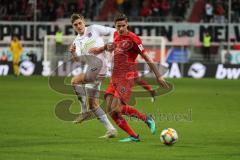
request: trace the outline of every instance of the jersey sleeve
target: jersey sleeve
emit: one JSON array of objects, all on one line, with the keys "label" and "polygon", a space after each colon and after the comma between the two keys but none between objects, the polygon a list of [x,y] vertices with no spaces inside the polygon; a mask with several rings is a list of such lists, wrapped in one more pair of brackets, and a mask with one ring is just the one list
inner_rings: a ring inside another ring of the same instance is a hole
[{"label": "jersey sleeve", "polygon": [[115,28],[108,27],[100,25],[92,25],[93,30],[97,32],[99,35],[100,36],[108,36],[113,35],[116,30]]},{"label": "jersey sleeve", "polygon": [[141,39],[137,36],[133,36],[132,38],[133,42],[133,47],[135,51],[136,49],[137,53],[141,54],[139,53],[143,54],[145,51],[145,50],[142,43]]}]

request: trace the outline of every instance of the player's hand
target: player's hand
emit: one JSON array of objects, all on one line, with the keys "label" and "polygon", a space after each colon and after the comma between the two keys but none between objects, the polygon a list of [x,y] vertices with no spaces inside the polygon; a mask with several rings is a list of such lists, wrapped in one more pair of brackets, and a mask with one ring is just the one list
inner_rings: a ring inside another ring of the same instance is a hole
[{"label": "player's hand", "polygon": [[94,47],[92,48],[91,48],[87,51],[90,53],[95,54],[99,54],[103,52],[104,51],[104,47]]},{"label": "player's hand", "polygon": [[169,87],[169,86],[166,82],[163,77],[159,76],[161,77],[157,77],[159,78],[157,79],[159,84],[164,88],[168,89]]},{"label": "player's hand", "polygon": [[106,46],[106,50],[110,52],[114,50],[115,46],[114,43],[107,43]]},{"label": "player's hand", "polygon": [[77,58],[76,53],[76,46],[73,42],[73,44],[71,44],[69,48],[69,52],[70,52],[74,60],[75,59],[76,61],[76,56]]},{"label": "player's hand", "polygon": [[73,44],[71,44],[69,48],[69,52],[72,54],[76,54],[76,46],[73,42]]}]

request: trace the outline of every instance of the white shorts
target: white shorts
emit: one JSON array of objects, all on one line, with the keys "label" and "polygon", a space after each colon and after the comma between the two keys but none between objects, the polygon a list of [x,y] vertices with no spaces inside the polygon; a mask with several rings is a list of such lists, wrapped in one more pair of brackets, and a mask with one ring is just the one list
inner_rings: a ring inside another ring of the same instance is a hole
[{"label": "white shorts", "polygon": [[105,77],[105,75],[98,75],[97,80],[95,82],[86,84],[84,85],[84,89],[86,96],[94,98],[99,98],[100,96],[100,91],[102,82]]}]

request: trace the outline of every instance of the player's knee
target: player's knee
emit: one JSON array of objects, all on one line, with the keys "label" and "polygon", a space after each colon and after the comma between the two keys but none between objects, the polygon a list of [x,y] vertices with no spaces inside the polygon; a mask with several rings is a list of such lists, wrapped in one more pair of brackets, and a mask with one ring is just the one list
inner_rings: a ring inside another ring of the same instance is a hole
[{"label": "player's knee", "polygon": [[106,102],[107,108],[110,108],[112,101],[112,96],[111,95],[107,95],[106,98]]},{"label": "player's knee", "polygon": [[98,106],[96,106],[89,104],[89,108],[90,110],[94,110],[98,108]]},{"label": "player's knee", "polygon": [[77,85],[77,82],[75,78],[72,78],[71,81],[71,85],[74,85],[72,86]]},{"label": "player's knee", "polygon": [[85,74],[80,74],[77,78],[78,83],[84,83],[85,81]]},{"label": "player's knee", "polygon": [[80,75],[76,77],[74,77],[72,78],[71,83],[73,85],[75,85],[80,84],[84,82],[84,75]]},{"label": "player's knee", "polygon": [[111,111],[111,104],[110,97],[108,95],[106,98],[106,107],[107,105],[106,109],[107,113],[109,113],[110,115]]},{"label": "player's knee", "polygon": [[117,115],[121,113],[116,110],[111,110],[109,113],[109,114],[111,117]]},{"label": "player's knee", "polygon": [[107,108],[107,112],[111,115],[117,113],[121,112],[120,111],[119,106],[117,104],[113,103],[111,103]]},{"label": "player's knee", "polygon": [[106,111],[110,116],[112,113],[112,111],[110,107],[107,107]]},{"label": "player's knee", "polygon": [[111,115],[113,113],[119,113],[120,112],[119,103],[119,99],[115,97],[112,95],[107,95],[106,99],[107,107],[107,112]]},{"label": "player's knee", "polygon": [[89,98],[89,108],[92,109],[96,109],[98,106],[99,108],[99,104],[97,99],[95,98]]}]

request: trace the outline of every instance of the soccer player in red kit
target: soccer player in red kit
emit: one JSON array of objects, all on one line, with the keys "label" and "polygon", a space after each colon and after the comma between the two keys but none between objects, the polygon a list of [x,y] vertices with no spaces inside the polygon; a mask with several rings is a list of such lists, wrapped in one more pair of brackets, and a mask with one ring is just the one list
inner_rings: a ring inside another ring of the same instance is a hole
[{"label": "soccer player in red kit", "polygon": [[[152,117],[147,115],[140,112],[136,109],[128,105],[127,104],[131,96],[132,88],[134,85],[134,79],[138,77],[137,67],[135,61],[139,53],[143,57],[148,64],[150,68],[154,73],[159,83],[162,87],[168,88],[167,84],[162,77],[156,67],[146,53],[143,46],[140,38],[136,35],[128,30],[128,22],[127,18],[124,14],[120,14],[115,17],[114,21],[116,30],[117,30],[114,34],[114,49],[113,68],[111,80],[105,94],[105,98],[107,103],[107,110],[110,115],[117,125],[126,132],[130,136],[119,141],[122,142],[136,142],[140,141],[139,135],[132,129],[122,115],[125,115],[138,118],[145,122],[148,126],[153,135],[156,131],[156,126],[154,121]],[[109,47],[106,45],[104,47],[96,48],[89,51],[97,54],[100,50],[106,49]]]}]

